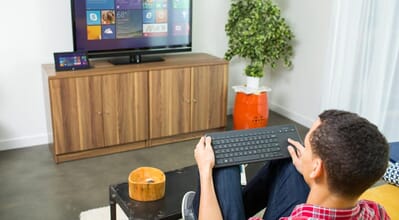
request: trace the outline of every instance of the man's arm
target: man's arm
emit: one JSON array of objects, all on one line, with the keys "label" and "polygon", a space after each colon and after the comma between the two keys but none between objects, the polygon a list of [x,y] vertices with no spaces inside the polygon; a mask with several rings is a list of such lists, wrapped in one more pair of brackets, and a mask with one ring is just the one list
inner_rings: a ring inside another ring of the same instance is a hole
[{"label": "man's arm", "polygon": [[212,172],[215,162],[214,153],[211,144],[211,137],[202,137],[196,147],[195,152],[195,157],[199,171],[200,179],[200,185],[201,191],[199,209],[199,220],[205,220],[210,219],[214,220],[223,219],[219,204],[218,203],[215,190],[213,181]]}]

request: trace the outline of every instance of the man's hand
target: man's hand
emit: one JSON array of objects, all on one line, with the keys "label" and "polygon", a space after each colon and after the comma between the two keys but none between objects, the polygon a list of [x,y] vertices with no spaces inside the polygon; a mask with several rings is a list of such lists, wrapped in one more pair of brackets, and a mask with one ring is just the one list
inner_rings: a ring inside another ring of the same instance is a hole
[{"label": "man's hand", "polygon": [[[298,142],[294,140],[290,139],[288,139],[288,141],[291,145],[289,147],[288,145],[288,150],[292,159],[294,165],[298,171],[298,172],[302,174],[302,162],[301,158],[304,150],[305,150],[304,146],[303,146]],[[294,146],[291,146],[292,144]]]},{"label": "man's hand", "polygon": [[201,137],[201,139],[200,140],[196,146],[194,153],[195,158],[200,174],[209,174],[214,166],[215,162],[215,158],[212,146],[211,145],[211,137]]}]

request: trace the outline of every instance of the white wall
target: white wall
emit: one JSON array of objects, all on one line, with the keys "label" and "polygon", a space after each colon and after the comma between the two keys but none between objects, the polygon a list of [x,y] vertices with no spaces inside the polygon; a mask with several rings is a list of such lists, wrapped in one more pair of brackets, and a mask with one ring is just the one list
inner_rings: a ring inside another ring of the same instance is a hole
[{"label": "white wall", "polygon": [[[275,2],[280,6],[283,15],[292,28],[296,37],[294,46],[295,56],[293,59],[293,70],[287,70],[283,68],[272,71],[266,70],[265,77],[262,78],[262,83],[267,86],[272,88],[269,98],[270,109],[275,111],[304,125],[309,127],[321,111],[320,107],[321,103],[321,83],[330,28],[331,2],[327,1],[308,0],[300,1],[276,0]],[[224,26],[227,20],[227,14],[231,1],[196,1],[195,21],[194,25],[194,49],[200,51],[207,52],[222,57],[227,48],[227,39],[224,30]],[[231,114],[233,108],[235,95],[230,86],[243,84],[245,81],[244,70],[246,61],[235,57],[230,63],[228,107],[228,113]],[[212,7],[208,6],[212,3]]]},{"label": "white wall", "polygon": [[[205,52],[222,58],[227,48],[227,38],[224,30],[227,19],[230,6],[230,1],[194,0],[193,25],[193,52]],[[229,69],[228,100],[228,114],[231,114],[233,107],[235,94],[232,89],[232,85],[238,85],[245,81],[245,76],[242,74],[245,67],[245,62],[239,59],[233,59],[240,62],[230,62]]]},{"label": "white wall", "polygon": [[3,10],[3,15],[6,19],[0,21],[2,32],[0,38],[0,150],[42,144],[47,142],[48,136],[48,132],[46,127],[41,70],[41,64],[52,62],[52,52],[58,51],[72,50],[72,36],[70,12],[70,6],[69,1],[56,1],[52,0],[30,1],[26,0],[21,2],[9,1],[4,1],[2,7],[5,8],[18,8],[18,10]]},{"label": "white wall", "polygon": [[[0,150],[43,144],[48,143],[48,132],[46,127],[41,64],[53,62],[52,53],[58,51],[69,51],[73,49],[70,13],[70,1],[56,1],[52,0],[30,1],[26,0],[18,3],[24,7],[18,7],[18,13],[14,10],[3,10],[3,17],[11,18],[0,21],[2,30],[7,30],[0,37]],[[274,90],[270,95],[271,108],[305,125],[309,125],[320,111],[321,76],[329,28],[330,7],[331,3],[316,0],[294,1],[281,0],[277,1],[295,32],[297,41],[293,71],[276,71],[264,77],[263,81]],[[227,47],[227,41],[224,30],[230,1],[194,0],[193,52],[205,52],[222,57]],[[245,62],[239,59],[234,59],[230,65],[228,110],[232,112],[234,96],[231,86],[244,83],[243,69]],[[15,2],[8,1],[2,4],[3,8],[15,8]]]},{"label": "white wall", "polygon": [[331,1],[319,1],[315,0],[295,1],[281,0],[283,1],[277,1],[281,6],[283,13],[293,30],[296,36],[296,40],[294,48],[295,52],[295,56],[293,60],[293,69],[289,71],[287,70],[274,71],[270,76],[270,83],[273,90],[270,95],[271,105],[272,109],[304,125],[309,127],[321,111],[321,95],[322,89],[321,84],[322,82],[326,56],[327,45],[329,40],[330,28],[331,9],[332,5]]}]

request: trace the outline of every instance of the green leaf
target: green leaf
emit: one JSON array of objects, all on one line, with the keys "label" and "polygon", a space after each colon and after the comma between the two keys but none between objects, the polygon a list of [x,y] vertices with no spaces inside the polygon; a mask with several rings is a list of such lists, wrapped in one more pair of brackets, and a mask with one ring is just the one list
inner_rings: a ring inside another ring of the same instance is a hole
[{"label": "green leaf", "polygon": [[275,69],[281,59],[288,68],[292,65],[291,58],[293,54],[292,40],[295,38],[289,26],[281,15],[280,9],[270,0],[233,0],[230,8],[228,20],[225,26],[225,30],[228,37],[228,49],[225,54],[225,59],[230,60],[235,56],[239,56],[245,58],[250,59],[250,63],[245,70],[246,75],[258,77],[262,77],[264,73],[264,66],[267,65]]}]

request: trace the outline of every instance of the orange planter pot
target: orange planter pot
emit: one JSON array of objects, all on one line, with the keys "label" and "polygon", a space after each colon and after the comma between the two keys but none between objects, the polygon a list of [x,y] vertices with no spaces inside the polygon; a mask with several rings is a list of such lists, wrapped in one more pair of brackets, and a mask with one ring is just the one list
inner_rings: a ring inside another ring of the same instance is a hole
[{"label": "orange planter pot", "polygon": [[236,92],[235,102],[233,116],[233,125],[234,129],[243,129],[263,127],[267,125],[269,116],[268,101],[267,93],[263,92],[259,94],[247,94],[240,92]]}]

